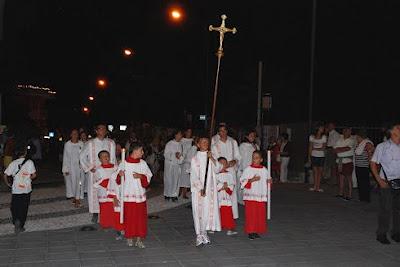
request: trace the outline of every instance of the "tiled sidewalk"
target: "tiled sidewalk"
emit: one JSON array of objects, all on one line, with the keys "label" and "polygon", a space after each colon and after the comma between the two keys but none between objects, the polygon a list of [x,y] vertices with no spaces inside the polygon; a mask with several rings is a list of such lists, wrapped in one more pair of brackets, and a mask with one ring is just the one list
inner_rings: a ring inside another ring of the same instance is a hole
[{"label": "tiled sidewalk", "polygon": [[24,233],[16,237],[12,235],[0,237],[0,263],[9,266],[162,266],[311,266],[399,266],[400,258],[400,244],[383,246],[376,242],[374,233],[376,226],[376,202],[368,205],[354,201],[348,202],[336,199],[327,193],[309,193],[304,185],[279,185],[274,188],[273,197],[273,218],[269,223],[269,233],[259,240],[251,241],[243,234],[243,218],[238,221],[239,236],[229,237],[222,233],[211,235],[212,245],[201,248],[194,247],[194,234],[191,210],[183,206],[158,213],[161,219],[149,221],[149,235],[145,242],[147,249],[127,248],[124,241],[115,241],[112,232],[97,231],[93,232],[81,232],[76,228],[51,231]]}]

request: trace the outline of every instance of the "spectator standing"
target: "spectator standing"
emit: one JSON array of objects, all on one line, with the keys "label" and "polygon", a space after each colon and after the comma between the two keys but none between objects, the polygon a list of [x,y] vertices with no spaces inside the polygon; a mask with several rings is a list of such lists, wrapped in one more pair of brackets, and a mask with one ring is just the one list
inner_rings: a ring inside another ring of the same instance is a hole
[{"label": "spectator standing", "polygon": [[336,131],[336,125],[331,122],[327,124],[326,128],[327,136],[328,134],[327,140],[326,155],[324,167],[324,175],[327,180],[332,184],[336,184],[337,175],[336,160],[336,154],[334,150],[334,147],[336,143],[339,139],[340,138],[340,134]]},{"label": "spectator standing", "polygon": [[[355,147],[355,142],[351,135],[351,128],[345,127],[343,130],[343,134],[336,143],[334,147],[337,157],[336,164],[337,162],[337,170],[339,185],[339,191],[337,197],[341,197],[347,201],[351,200],[352,196],[352,191],[353,185],[352,178],[354,165],[353,164],[354,151]],[[347,191],[345,191],[345,183],[347,188]]]},{"label": "spectator standing", "polygon": [[310,191],[323,192],[323,189],[320,188],[320,185],[323,172],[323,168],[325,159],[325,152],[327,140],[326,136],[324,134],[325,129],[323,125],[318,125],[315,130],[314,134],[309,137],[309,149],[308,158],[311,163],[313,171],[314,185],[313,187],[309,189]]},{"label": "spectator standing", "polygon": [[289,136],[287,133],[283,133],[280,137],[281,138],[280,153],[279,155],[281,168],[280,169],[280,182],[285,183],[289,180],[287,180],[288,174],[288,166],[290,161],[291,151],[291,144],[289,141]]},{"label": "spectator standing", "polygon": [[395,123],[390,128],[390,139],[378,145],[371,160],[371,169],[372,173],[380,187],[379,200],[378,228],[377,231],[377,241],[383,244],[390,244],[390,242],[387,238],[387,234],[389,230],[391,215],[393,221],[391,238],[396,242],[400,242],[400,189],[395,189],[391,187],[390,182],[400,177],[400,123]]},{"label": "spectator standing", "polygon": [[370,170],[369,165],[370,167],[370,161],[372,157],[374,150],[374,144],[368,139],[365,131],[361,130],[356,135],[357,142],[357,146],[355,150],[355,168],[357,180],[358,190],[359,196],[359,200],[365,202],[370,202],[370,175],[369,177]]}]

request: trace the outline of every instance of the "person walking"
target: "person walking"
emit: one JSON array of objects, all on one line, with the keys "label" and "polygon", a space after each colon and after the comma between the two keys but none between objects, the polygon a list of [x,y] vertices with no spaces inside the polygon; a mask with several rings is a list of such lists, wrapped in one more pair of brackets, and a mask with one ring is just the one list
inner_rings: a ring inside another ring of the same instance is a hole
[{"label": "person walking", "polygon": [[383,244],[391,244],[387,237],[390,225],[390,218],[392,217],[393,222],[391,236],[392,240],[396,242],[400,242],[400,162],[400,123],[395,123],[390,128],[390,139],[378,145],[371,159],[371,170],[373,175],[380,187],[379,198],[378,228],[376,233],[377,235],[377,241]]}]

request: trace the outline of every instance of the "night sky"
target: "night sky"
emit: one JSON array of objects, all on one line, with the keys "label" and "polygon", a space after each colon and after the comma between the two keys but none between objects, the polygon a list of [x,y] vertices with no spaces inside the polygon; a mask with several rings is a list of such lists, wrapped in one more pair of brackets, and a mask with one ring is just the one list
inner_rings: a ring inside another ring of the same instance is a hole
[{"label": "night sky", "polygon": [[[68,123],[89,122],[100,119],[111,122],[146,121],[161,125],[182,126],[184,110],[195,115],[209,113],[216,65],[217,33],[208,33],[208,24],[220,25],[220,14],[228,14],[227,27],[237,26],[237,35],[227,35],[224,43],[225,53],[223,57],[217,119],[245,127],[256,123],[257,76],[257,61],[264,61],[263,91],[273,94],[273,110],[267,119],[273,122],[295,122],[307,120],[312,10],[312,0],[248,1],[160,1],[107,1],[15,0],[6,2],[4,26],[4,41],[5,60],[2,64],[7,84],[30,83],[49,86],[57,90],[57,98],[49,107],[51,112],[50,121],[51,126],[61,126],[68,117]],[[393,41],[396,27],[395,10],[380,1],[318,0],[314,113],[315,120],[335,120],[341,122],[374,125],[379,122],[393,119],[399,116],[398,98],[390,94],[399,89],[396,76],[399,56],[398,47]],[[167,8],[177,5],[185,11],[185,19],[180,23],[170,23]],[[89,117],[82,115],[81,109],[90,94],[96,97]],[[103,92],[96,88],[97,77],[105,77],[110,84]],[[135,56],[127,60],[120,53],[125,46],[135,50]]]}]

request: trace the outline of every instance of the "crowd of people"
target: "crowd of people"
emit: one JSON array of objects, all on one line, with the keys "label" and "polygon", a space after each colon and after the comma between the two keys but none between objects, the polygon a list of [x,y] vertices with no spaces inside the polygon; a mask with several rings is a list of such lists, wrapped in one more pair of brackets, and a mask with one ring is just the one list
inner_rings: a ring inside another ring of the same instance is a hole
[{"label": "crowd of people", "polygon": [[[126,238],[129,246],[144,248],[143,240],[147,233],[146,191],[153,179],[164,184],[164,201],[178,202],[180,197],[187,200],[191,196],[197,246],[210,243],[209,232],[226,230],[228,236],[237,234],[235,220],[239,218],[238,204],[245,206],[245,231],[250,239],[254,239],[267,230],[266,217],[267,186],[271,181],[284,183],[288,181],[288,166],[293,153],[288,133],[283,133],[275,140],[270,138],[268,148],[271,152],[271,170],[265,168],[265,152],[261,151],[255,130],[248,130],[240,144],[228,134],[228,128],[224,123],[218,126],[217,134],[210,139],[193,133],[193,129],[155,131],[144,127],[137,133],[131,129],[127,134],[115,133],[111,137],[106,124],[97,124],[93,138],[82,129],[73,129],[63,149],[62,168],[66,186],[66,195],[75,207],[80,208],[87,192],[89,212],[93,214],[92,221],[104,228],[115,228],[118,239]],[[308,163],[312,168],[313,184],[309,191],[322,193],[321,181],[325,180],[338,185],[337,197],[349,202],[353,196],[353,173],[356,173],[359,201],[371,202],[371,176],[380,188],[379,226],[377,232],[377,240],[385,245],[391,243],[387,238],[391,215],[393,221],[392,240],[400,242],[400,124],[394,124],[388,129],[389,136],[376,147],[363,129],[353,133],[350,127],[342,127],[340,135],[334,123],[316,125],[314,132],[309,136]],[[16,233],[23,232],[32,188],[31,181],[36,178],[35,162],[31,157],[38,152],[27,143],[23,145],[14,143],[14,160],[6,159],[5,181],[12,189],[11,211]],[[121,190],[121,178],[126,184]],[[11,136],[8,146],[13,145]],[[126,151],[127,157],[121,156]]]}]

